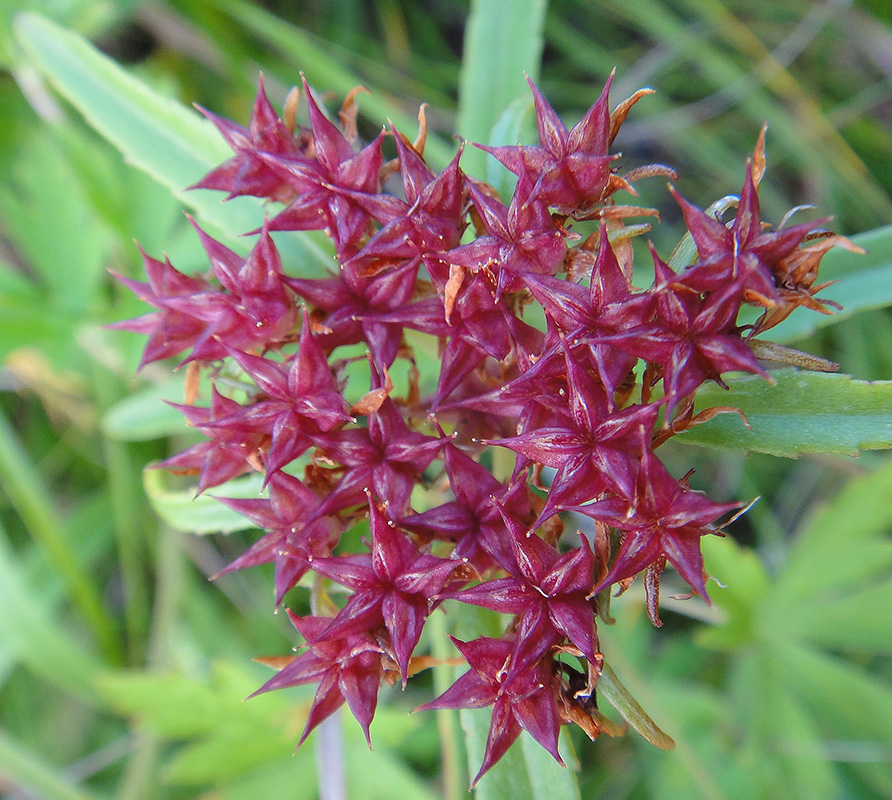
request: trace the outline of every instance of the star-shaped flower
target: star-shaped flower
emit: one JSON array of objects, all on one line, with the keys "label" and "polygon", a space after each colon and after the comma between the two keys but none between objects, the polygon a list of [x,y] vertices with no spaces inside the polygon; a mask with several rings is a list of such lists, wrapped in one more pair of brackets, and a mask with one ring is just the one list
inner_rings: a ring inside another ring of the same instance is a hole
[{"label": "star-shaped flower", "polygon": [[139,365],[140,369],[149,363],[178,355],[193,346],[201,337],[208,326],[189,309],[180,310],[170,304],[170,299],[178,297],[191,298],[214,292],[216,287],[202,276],[188,276],[176,269],[166,257],[163,262],[150,256],[139,247],[148,281],[137,281],[112,271],[112,275],[127,287],[140,299],[158,310],[137,318],[110,324],[109,328],[144,334],[149,336]]},{"label": "star-shaped flower", "polygon": [[563,425],[557,419],[553,425],[536,428],[511,438],[488,440],[486,444],[508,448],[539,464],[556,469],[547,500],[533,529],[562,508],[590,501],[606,490],[631,497],[639,458],[637,445],[642,427],[648,431],[653,429],[659,409],[657,404],[638,405],[614,412],[609,412],[605,390],[575,357],[569,347],[564,344],[564,354],[568,384],[569,417]]},{"label": "star-shaped flower", "polygon": [[608,404],[612,409],[614,393],[618,384],[626,377],[636,360],[634,356],[623,357],[612,342],[604,341],[602,337],[640,324],[646,320],[647,307],[635,296],[608,240],[606,225],[602,223],[599,252],[592,268],[589,287],[548,276],[528,275],[526,282],[530,291],[541,304],[558,334],[550,336],[546,343],[554,347],[559,336],[588,349],[592,363],[607,393]]},{"label": "star-shaped flower", "polygon": [[699,595],[708,601],[700,542],[701,536],[717,532],[714,523],[724,514],[740,508],[740,503],[718,504],[672,477],[654,454],[645,446],[631,504],[626,498],[609,498],[575,509],[607,524],[626,532],[610,570],[594,589],[596,593],[611,585],[633,577],[664,557]]},{"label": "star-shaped flower", "polygon": [[523,670],[514,670],[510,668],[515,645],[514,641],[482,637],[469,642],[463,642],[451,637],[471,668],[438,698],[416,710],[452,708],[479,708],[492,706],[492,718],[482,765],[472,783],[472,787],[507,751],[524,729],[563,766],[563,761],[558,751],[558,738],[561,721],[559,709],[559,692],[550,658],[543,659]]},{"label": "star-shaped flower", "polygon": [[437,539],[456,542],[454,557],[466,559],[482,573],[496,565],[508,570],[514,563],[514,554],[505,534],[504,513],[521,520],[530,516],[529,492],[522,481],[505,486],[494,477],[492,473],[453,444],[445,444],[446,466],[455,500],[419,514],[406,517],[399,522],[402,527],[417,534],[426,540]]},{"label": "star-shaped flower", "polygon": [[329,352],[339,346],[366,341],[376,363],[388,368],[395,359],[401,343],[404,328],[408,327],[437,335],[445,332],[441,303],[434,296],[412,303],[417,287],[417,266],[408,262],[397,268],[371,277],[363,276],[355,266],[343,266],[335,277],[316,279],[286,278],[286,284],[307,301],[319,312],[326,312],[321,321],[322,330],[316,337],[321,347]]},{"label": "star-shaped flower", "polygon": [[487,233],[472,242],[453,249],[443,257],[451,264],[463,267],[473,272],[488,270],[496,276],[495,298],[499,298],[504,291],[515,292],[526,287],[525,277],[529,274],[553,275],[563,263],[568,248],[563,233],[554,222],[545,205],[531,194],[535,185],[525,172],[519,180],[510,204],[506,207],[500,201],[486,193],[474,181],[467,181],[469,193]]},{"label": "star-shaped flower", "polygon": [[358,636],[382,624],[386,627],[396,662],[399,666],[404,688],[408,677],[409,660],[420,638],[425,621],[433,605],[433,600],[456,575],[463,582],[474,574],[461,559],[444,559],[420,552],[405,534],[398,529],[393,521],[386,518],[369,495],[371,542],[370,553],[315,559],[312,564],[313,570],[353,590],[353,594],[325,632],[325,638]]},{"label": "star-shaped flower", "polygon": [[390,517],[400,518],[407,510],[411,494],[421,475],[442,448],[445,440],[430,437],[409,429],[398,408],[390,398],[385,398],[377,412],[368,415],[368,427],[344,429],[311,437],[327,458],[346,468],[338,484],[320,505],[317,514],[331,514],[364,501],[363,491],[371,489],[378,498],[387,502]]},{"label": "star-shaped flower", "polygon": [[670,186],[670,190],[682,209],[686,224],[697,247],[698,261],[683,273],[681,278],[685,284],[701,292],[735,289],[738,295],[766,306],[774,305],[779,299],[774,271],[778,264],[795,252],[808,235],[825,220],[806,223],[775,231],[763,231],[757,190],[750,161],[747,161],[745,177],[735,218],[728,226],[692,204]]},{"label": "star-shaped flower", "polygon": [[337,542],[340,530],[331,519],[314,513],[321,501],[319,496],[295,477],[281,471],[272,474],[269,481],[269,499],[257,498],[216,498],[247,518],[267,533],[220,572],[217,577],[239,569],[274,562],[275,568],[276,607],[309,569],[314,558],[329,556]]},{"label": "star-shaped flower", "polygon": [[383,133],[357,153],[345,137],[320,109],[304,78],[303,82],[312,127],[314,160],[268,152],[262,155],[267,163],[296,193],[297,197],[273,219],[270,230],[327,230],[340,256],[348,258],[355,254],[371,219],[369,213],[350,196],[350,191],[373,195],[378,192],[380,171],[383,164],[381,145]]},{"label": "star-shaped flower", "polygon": [[210,408],[170,403],[184,414],[188,423],[210,437],[210,441],[200,442],[156,465],[159,468],[199,475],[198,494],[204,492],[207,488],[220,485],[259,466],[261,450],[268,444],[268,435],[262,430],[237,431],[214,425],[218,421],[242,411],[242,406],[234,400],[223,395],[213,386]]},{"label": "star-shaped flower", "polygon": [[505,522],[513,547],[516,565],[510,577],[485,581],[462,591],[444,595],[461,601],[518,617],[515,647],[512,657],[511,670],[522,671],[541,659],[546,652],[565,638],[578,648],[591,665],[599,665],[601,659],[595,625],[596,607],[590,597],[595,579],[595,559],[587,540],[580,534],[581,546],[562,554],[537,535],[526,535],[522,527],[508,517]]},{"label": "star-shaped flower", "polygon": [[327,631],[331,623],[329,618],[308,616],[300,618],[289,610],[288,614],[293,624],[305,639],[308,649],[293,660],[251,696],[278,689],[310,683],[319,683],[305,728],[298,745],[302,744],[313,729],[346,702],[360,725],[370,746],[369,728],[376,709],[378,688],[384,673],[381,647],[368,635],[358,634],[340,638],[328,637]]},{"label": "star-shaped flower", "polygon": [[312,444],[311,436],[354,420],[347,412],[347,406],[324,354],[311,333],[308,316],[305,310],[298,353],[288,362],[279,362],[231,349],[229,353],[266,397],[208,425],[246,433],[269,432],[270,442],[267,458],[267,478],[307,450]]},{"label": "star-shaped flower", "polygon": [[743,371],[769,377],[735,327],[740,307],[739,295],[733,285],[702,298],[698,292],[687,289],[685,284],[674,285],[666,276],[675,276],[670,267],[651,249],[659,283],[666,288],[656,295],[656,317],[654,321],[634,327],[603,338],[625,351],[662,367],[667,409],[669,417],[677,405],[707,380],[713,380],[723,386],[721,375],[731,371]]},{"label": "star-shaped flower", "polygon": [[296,159],[305,157],[305,153],[273,108],[265,92],[261,75],[249,125],[247,129],[198,106],[199,111],[215,125],[235,155],[209,173],[190,189],[208,189],[228,191],[228,199],[238,196],[247,195],[284,201],[293,199],[293,191],[277,172],[269,166],[260,153],[269,153]]},{"label": "star-shaped flower", "polygon": [[465,226],[463,210],[465,202],[464,176],[459,166],[460,150],[443,172],[436,174],[427,166],[422,157],[400,132],[393,130],[399,161],[405,200],[389,195],[349,192],[345,193],[367,210],[371,216],[383,225],[353,258],[344,265],[364,275],[376,274],[385,269],[408,264],[416,266],[426,257],[440,254],[457,246]]},{"label": "star-shaped flower", "polygon": [[[610,113],[608,96],[613,77],[611,73],[599,98],[576,125],[569,131],[537,87],[528,79],[533,94],[540,144],[536,146],[513,146],[491,147],[475,145],[490,153],[516,175],[529,175],[534,184],[532,196],[560,213],[584,219],[618,188],[630,188],[627,182],[613,174],[610,165],[617,156],[608,155],[608,149],[632,105],[651,90],[640,90]],[[667,174],[667,168],[656,165],[641,170],[641,174]]]}]

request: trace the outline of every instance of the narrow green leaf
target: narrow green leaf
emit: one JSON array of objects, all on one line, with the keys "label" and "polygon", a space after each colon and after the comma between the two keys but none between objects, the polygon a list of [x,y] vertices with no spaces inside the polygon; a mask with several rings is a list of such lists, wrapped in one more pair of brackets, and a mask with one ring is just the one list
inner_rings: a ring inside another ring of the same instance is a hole
[{"label": "narrow green leaf", "polygon": [[745,416],[752,429],[747,429],[737,414],[724,414],[680,434],[678,441],[740,452],[761,452],[784,457],[796,457],[803,453],[826,453],[857,455],[860,450],[892,448],[892,381],[874,382],[859,381],[845,375],[803,372],[791,368],[770,373],[777,383],[773,386],[758,376],[734,377],[726,379],[731,391],[725,391],[713,384],[704,385],[697,394],[696,411],[718,406],[729,406],[739,409]]},{"label": "narrow green leaf", "polygon": [[892,694],[887,683],[865,673],[863,669],[822,652],[793,642],[778,642],[774,649],[776,662],[788,677],[788,688],[797,694],[816,719],[822,720],[825,729],[838,745],[850,744],[853,751],[860,744],[878,760],[888,761],[892,756]]},{"label": "narrow green leaf", "polygon": [[[465,33],[457,129],[457,134],[470,141],[489,144],[489,138],[501,114],[516,98],[528,96],[529,89],[524,80],[524,71],[534,82],[538,77],[544,39],[543,30],[546,6],[545,0],[473,0]],[[463,156],[463,166],[472,175],[483,175],[485,162],[484,152],[468,147]]]},{"label": "narrow green leaf", "polygon": [[52,496],[40,473],[8,420],[0,412],[0,486],[5,492],[13,509],[17,511],[29,533],[42,550],[59,578],[64,584],[73,605],[87,623],[109,659],[113,661],[118,659],[119,651],[112,620],[92,576],[83,569],[73,553],[73,543],[58,513]]},{"label": "narrow green leaf", "polygon": [[[262,202],[256,198],[242,197],[222,204],[220,193],[204,191],[183,191],[232,154],[212,125],[182,104],[158,93],[102,54],[83,38],[36,14],[24,13],[16,18],[15,28],[19,42],[41,72],[96,130],[118,148],[126,160],[149,174],[165,186],[219,236],[243,251],[245,240],[239,240],[240,234],[260,226],[265,212]],[[317,268],[330,263],[323,246],[316,245],[312,236],[279,237],[277,243],[289,260],[299,264],[310,260]]]},{"label": "narrow green leaf", "polygon": [[59,137],[45,131],[30,139],[17,158],[9,184],[0,188],[0,213],[6,233],[13,237],[48,297],[61,309],[82,314],[90,307],[99,284],[104,278],[109,238],[97,221]]},{"label": "narrow green leaf", "polygon": [[[345,712],[341,715],[344,750],[344,769],[348,796],[370,800],[395,800],[399,798],[411,798],[415,800],[438,800],[440,795],[420,779],[416,771],[400,758],[393,743],[384,743],[370,750],[358,724]],[[390,709],[379,709],[372,727],[373,744],[381,740],[375,728],[379,723],[379,714],[383,723]],[[393,709],[392,714],[406,713]]]},{"label": "narrow green leaf", "polygon": [[57,624],[54,616],[42,602],[43,598],[24,579],[25,570],[8,545],[4,533],[0,529],[0,609],[0,649],[51,685],[57,686],[91,705],[98,705],[99,701],[92,687],[92,681],[104,665],[69,631]]},{"label": "narrow green leaf", "polygon": [[888,578],[892,563],[892,543],[888,535],[892,522],[892,460],[880,468],[851,481],[834,500],[812,517],[806,528],[797,535],[784,568],[771,590],[762,593],[763,603],[757,618],[764,629],[778,635],[787,634],[831,649],[867,653],[892,652],[892,626],[885,615],[875,610],[892,605],[892,583]]},{"label": "narrow green leaf", "polygon": [[613,706],[629,724],[632,728],[652,744],[663,750],[672,750],[675,746],[673,739],[660,729],[648,715],[620,681],[609,665],[605,663],[600,677],[597,684],[597,692]]},{"label": "narrow green leaf", "polygon": [[44,758],[36,754],[14,739],[4,730],[0,728],[0,777],[6,787],[15,788],[31,797],[38,797],[44,800],[90,800],[96,796],[79,787],[72,785],[71,780],[46,763]]},{"label": "narrow green leaf", "polygon": [[46,300],[35,292],[28,296],[0,293],[0,360],[4,360],[12,352],[20,348],[32,348],[51,355],[56,363],[66,363],[70,366],[76,345],[73,335],[78,320],[65,310],[53,308],[49,314]]},{"label": "narrow green leaf", "polygon": [[[229,533],[254,527],[249,520],[221,503],[208,493],[196,497],[194,488],[185,490],[170,490],[164,486],[164,472],[156,469],[147,469],[144,473],[144,483],[146,491],[154,510],[166,523],[176,530],[190,533],[203,534]],[[242,498],[260,497],[263,476],[255,474],[236,479],[213,489],[214,494],[221,497]]]},{"label": "narrow green leaf", "polygon": [[[247,724],[240,719],[225,721],[207,738],[192,742],[179,750],[162,772],[164,782],[180,785],[199,785],[209,783],[226,783],[243,775],[260,766],[273,765],[281,760],[290,759],[295,745],[280,733],[280,729]],[[299,754],[308,770],[313,768],[312,754],[302,750]]]},{"label": "narrow green leaf", "polygon": [[105,673],[96,683],[98,690],[109,705],[122,715],[137,720],[145,729],[171,740],[185,739],[203,734],[219,721],[227,709],[217,691],[205,681],[198,681],[178,674],[138,672]]}]

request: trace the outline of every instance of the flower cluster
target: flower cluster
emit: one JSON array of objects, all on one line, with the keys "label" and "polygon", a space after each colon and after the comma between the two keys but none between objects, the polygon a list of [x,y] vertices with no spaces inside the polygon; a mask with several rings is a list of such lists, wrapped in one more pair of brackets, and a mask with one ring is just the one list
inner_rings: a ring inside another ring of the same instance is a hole
[{"label": "flower cluster", "polygon": [[[368,736],[381,682],[405,681],[431,659],[414,655],[427,618],[444,600],[472,604],[506,615],[503,636],[454,642],[470,669],[426,708],[492,707],[492,722],[479,779],[525,729],[557,759],[560,725],[579,724],[593,739],[607,726],[594,700],[603,663],[596,623],[611,592],[643,574],[649,612],[656,625],[660,574],[670,564],[698,595],[708,599],[700,542],[740,505],[715,503],[666,470],[655,451],[671,435],[717,412],[693,413],[696,389],[734,370],[766,376],[747,339],[781,321],[797,304],[828,311],[814,296],[817,264],[831,241],[813,222],[773,230],[761,221],[757,189],[764,167],[764,139],[746,165],[735,217],[728,223],[673,192],[697,250],[692,263],[669,265],[651,248],[654,282],[644,290],[633,288],[631,235],[647,228],[624,220],[657,212],[616,202],[616,192],[634,193],[632,181],[655,174],[675,178],[671,169],[655,164],[622,174],[609,146],[643,89],[610,112],[608,82],[598,100],[570,131],[531,82],[540,144],[484,148],[517,177],[510,199],[462,173],[459,154],[438,174],[424,160],[425,119],[414,142],[392,127],[361,148],[357,143],[355,96],[348,97],[336,126],[304,83],[279,117],[260,86],[248,129],[206,112],[235,153],[196,187],[265,198],[281,210],[264,220],[250,255],[243,258],[195,226],[211,266],[206,275],[189,275],[143,253],[148,282],[120,279],[156,310],[117,327],[149,335],[142,364],[176,356],[189,367],[190,385],[202,370],[215,380],[208,406],[177,406],[206,439],[160,465],[198,478],[200,492],[254,470],[264,475],[264,496],[223,500],[266,532],[226,570],[274,562],[277,604],[301,581],[344,587],[345,603],[316,603],[308,616],[290,615],[306,648],[259,691],[309,683],[319,685],[302,739],[345,702]],[[295,278],[281,259],[271,232],[323,230],[331,240],[338,267],[324,278]],[[346,401],[347,368],[358,360],[350,345],[365,346],[368,383]],[[562,537],[561,512],[572,510],[593,519],[594,536]],[[437,347],[439,374],[420,375],[410,340]],[[349,552],[341,534],[368,518],[368,552]],[[396,396],[390,374],[398,360],[409,364],[405,396]],[[744,303],[764,309],[755,327],[737,324]],[[295,125],[296,97],[307,103],[309,127]],[[545,312],[542,326],[523,319],[533,303]],[[386,161],[382,146],[390,137],[397,157]]]}]

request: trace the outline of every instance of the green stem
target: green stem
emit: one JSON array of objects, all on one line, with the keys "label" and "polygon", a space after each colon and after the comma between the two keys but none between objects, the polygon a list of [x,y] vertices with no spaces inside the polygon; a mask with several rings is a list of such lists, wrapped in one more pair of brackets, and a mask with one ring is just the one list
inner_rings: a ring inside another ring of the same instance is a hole
[{"label": "green stem", "polygon": [[[136,664],[141,662],[145,655],[143,651],[148,634],[150,600],[144,572],[140,542],[145,516],[145,495],[127,445],[103,434],[102,445],[106,465],[124,600],[124,613],[129,663]],[[94,383],[99,407],[106,410],[117,398],[118,393],[109,376],[99,364],[94,361]]]},{"label": "green stem", "polygon": [[[172,662],[170,647],[176,626],[179,609],[184,593],[186,578],[180,533],[165,525],[160,528],[157,553],[155,601],[153,611],[152,630],[148,648],[147,659],[149,667],[156,670],[165,670]],[[128,761],[119,785],[117,796],[120,800],[147,800],[158,796],[157,788],[158,782],[156,772],[161,741],[159,736],[152,734],[143,734],[138,737],[133,755]]]},{"label": "green stem", "polygon": [[112,620],[102,603],[99,593],[86,572],[81,568],[79,559],[62,533],[63,525],[57,514],[50,496],[44,487],[40,474],[19,441],[4,414],[0,411],[0,484],[32,537],[45,554],[50,564],[60,577],[70,596],[73,605],[92,631],[106,659],[113,664],[121,664],[121,655]]},{"label": "green stem", "polygon": [[[465,780],[458,740],[458,731],[456,711],[448,709],[438,709],[435,713],[441,745],[443,786],[445,800],[460,800],[468,795],[463,785]],[[430,627],[433,656],[440,660],[445,660],[455,655],[448,643],[445,616],[441,611],[435,611],[429,618],[427,623]],[[441,665],[434,668],[433,673],[434,689],[438,697],[450,687],[454,678],[454,668],[447,665]]]}]

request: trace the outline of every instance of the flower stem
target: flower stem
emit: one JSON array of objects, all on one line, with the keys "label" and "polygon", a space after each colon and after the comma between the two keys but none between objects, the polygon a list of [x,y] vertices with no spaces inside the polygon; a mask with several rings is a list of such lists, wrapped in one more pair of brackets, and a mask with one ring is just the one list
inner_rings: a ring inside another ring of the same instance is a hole
[{"label": "flower stem", "polygon": [[[462,784],[463,779],[462,760],[458,744],[458,732],[456,724],[456,711],[449,709],[439,709],[435,712],[441,747],[444,800],[460,800],[468,795]],[[448,643],[446,633],[445,614],[436,611],[428,618],[431,634],[433,655],[440,660],[445,660],[453,656]],[[433,673],[434,688],[437,695],[443,694],[453,683],[455,668],[445,664],[434,668]]]},{"label": "flower stem", "polygon": [[344,774],[344,768],[343,745],[341,735],[341,712],[338,710],[318,725],[315,732],[315,751],[318,781],[319,795],[320,800],[346,800],[347,795]]}]

